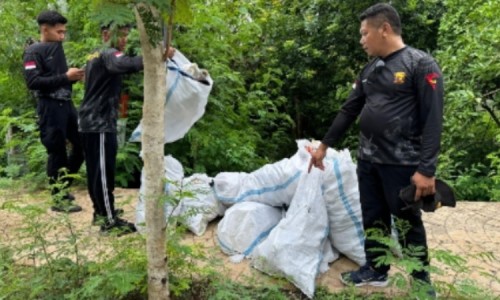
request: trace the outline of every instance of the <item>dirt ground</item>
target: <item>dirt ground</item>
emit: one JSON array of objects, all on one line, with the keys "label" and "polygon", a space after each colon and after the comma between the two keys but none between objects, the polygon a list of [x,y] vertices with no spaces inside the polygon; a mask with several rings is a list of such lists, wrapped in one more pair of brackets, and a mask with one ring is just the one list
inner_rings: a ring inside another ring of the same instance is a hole
[{"label": "dirt ground", "polygon": [[[500,296],[500,284],[498,280],[500,271],[500,203],[470,202],[463,201],[458,203],[456,208],[441,208],[434,213],[423,214],[427,231],[429,248],[443,250],[466,258],[469,271],[456,278],[456,273],[449,269],[441,268],[447,271],[445,275],[433,275],[433,280],[452,283],[458,280],[467,278],[476,281],[478,286],[489,289],[494,294]],[[272,279],[268,276],[252,268],[247,260],[237,264],[231,262],[228,257],[220,251],[216,241],[216,220],[209,225],[205,234],[201,238],[187,232],[185,239],[186,243],[201,243],[212,253],[223,261],[223,272],[232,278],[250,284],[265,283]],[[90,225],[92,217],[92,206],[86,190],[79,190],[74,192],[77,203],[83,207],[83,211],[69,215],[76,227],[92,236],[99,236],[97,227]],[[344,257],[330,264],[330,270],[317,278],[317,285],[321,285],[335,292],[344,288],[339,279],[339,273],[357,268],[356,264]],[[16,241],[16,234],[14,229],[21,225],[22,218],[15,213],[6,209],[0,209],[0,242],[7,245]],[[115,189],[117,207],[123,207],[125,211],[124,217],[132,222],[135,217],[135,206],[137,199],[138,190],[132,189]],[[0,190],[0,207],[6,207],[8,203],[33,203],[46,201],[47,195],[6,194]],[[54,216],[54,212],[47,210],[47,218]],[[437,261],[433,260],[431,264],[442,267]],[[364,288],[368,294],[373,288]],[[391,291],[387,289],[386,293],[390,295]],[[394,273],[398,270],[390,270]]]}]

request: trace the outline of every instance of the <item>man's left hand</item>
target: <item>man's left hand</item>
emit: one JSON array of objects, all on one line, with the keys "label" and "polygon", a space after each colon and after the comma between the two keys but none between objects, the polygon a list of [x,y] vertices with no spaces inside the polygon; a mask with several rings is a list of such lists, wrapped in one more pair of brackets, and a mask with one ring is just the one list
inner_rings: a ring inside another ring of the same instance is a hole
[{"label": "man's left hand", "polygon": [[428,177],[418,172],[415,172],[411,179],[412,183],[416,185],[415,201],[419,200],[422,196],[423,197],[435,194],[435,177]]}]

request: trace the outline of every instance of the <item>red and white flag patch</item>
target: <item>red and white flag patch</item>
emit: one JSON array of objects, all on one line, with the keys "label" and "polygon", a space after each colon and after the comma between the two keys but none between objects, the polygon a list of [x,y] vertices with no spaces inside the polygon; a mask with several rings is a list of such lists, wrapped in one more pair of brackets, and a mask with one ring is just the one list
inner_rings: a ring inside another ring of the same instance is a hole
[{"label": "red and white flag patch", "polygon": [[118,58],[124,55],[121,51],[118,51],[114,53],[114,56]]},{"label": "red and white flag patch", "polygon": [[29,70],[36,69],[36,65],[35,61],[28,61],[24,63],[24,66],[25,70]]}]

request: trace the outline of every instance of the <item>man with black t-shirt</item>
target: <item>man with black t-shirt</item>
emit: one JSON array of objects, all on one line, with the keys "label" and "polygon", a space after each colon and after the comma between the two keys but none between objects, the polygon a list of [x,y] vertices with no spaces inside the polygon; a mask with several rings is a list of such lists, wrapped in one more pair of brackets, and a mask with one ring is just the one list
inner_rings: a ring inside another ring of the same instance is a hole
[{"label": "man with black t-shirt", "polygon": [[[422,286],[427,297],[435,298],[435,292],[431,284],[428,268],[429,263],[425,229],[422,220],[420,211],[402,210],[406,205],[398,196],[401,189],[412,183],[416,186],[415,200],[435,193],[435,174],[440,144],[443,114],[443,80],[439,66],[429,54],[405,45],[401,36],[401,25],[399,16],[396,10],[388,4],[376,4],[361,14],[360,42],[364,50],[374,59],[364,67],[354,85],[352,91],[324,137],[320,146],[312,155],[309,168],[313,166],[324,169],[323,161],[328,147],[336,144],[349,127],[359,116],[360,128],[360,145],[358,153],[358,178],[363,221],[365,231],[379,229],[388,237],[391,231],[391,215],[408,222],[410,226],[406,232],[399,232],[401,246],[411,249],[410,254],[422,262],[422,268],[415,270],[411,274],[417,286]],[[356,271],[342,273],[341,278],[343,283],[358,286],[368,285],[377,286],[384,286],[388,284],[387,276],[390,266],[383,264],[377,265],[377,259],[384,255],[385,246],[369,237],[365,241],[366,264]]]},{"label": "man with black t-shirt", "polygon": [[[78,171],[84,160],[82,147],[79,138],[76,110],[72,101],[72,84],[83,78],[84,70],[76,68],[68,68],[62,44],[65,36],[67,19],[55,11],[44,11],[38,15],[37,20],[41,36],[41,42],[32,44],[24,52],[24,75],[29,89],[33,91],[37,101],[37,111],[41,142],[47,150],[48,156],[47,169],[53,202],[52,210],[56,211],[71,212],[81,211],[81,207],[72,203],[74,197],[66,190],[73,180],[62,173],[74,174]],[[71,153],[67,154],[67,139],[71,144]]]}]

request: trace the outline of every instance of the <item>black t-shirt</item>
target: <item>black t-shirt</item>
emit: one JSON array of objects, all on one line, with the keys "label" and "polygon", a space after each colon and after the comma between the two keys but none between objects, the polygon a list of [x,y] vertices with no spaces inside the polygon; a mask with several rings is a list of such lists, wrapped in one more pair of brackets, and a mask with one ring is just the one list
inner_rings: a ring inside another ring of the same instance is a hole
[{"label": "black t-shirt", "polygon": [[358,153],[359,159],[382,164],[418,166],[417,171],[428,176],[433,176],[435,172],[442,128],[443,104],[443,81],[441,72],[435,60],[425,52],[409,47],[405,47],[384,58],[376,58],[365,67],[354,84],[352,92],[326,134],[322,142],[332,147],[344,133],[352,122],[359,116],[360,120],[360,147]]},{"label": "black t-shirt", "polygon": [[66,75],[68,68],[63,48],[61,42],[41,42],[29,46],[25,51],[23,56],[24,66],[24,75],[28,88],[34,91],[35,96],[39,99],[71,100],[73,82],[70,81]]},{"label": "black t-shirt", "polygon": [[101,51],[97,51],[90,55],[85,70],[85,92],[84,99],[79,110],[79,132],[116,132],[118,115],[119,103],[123,74],[137,72],[143,69],[142,56],[130,57],[112,47]]}]

